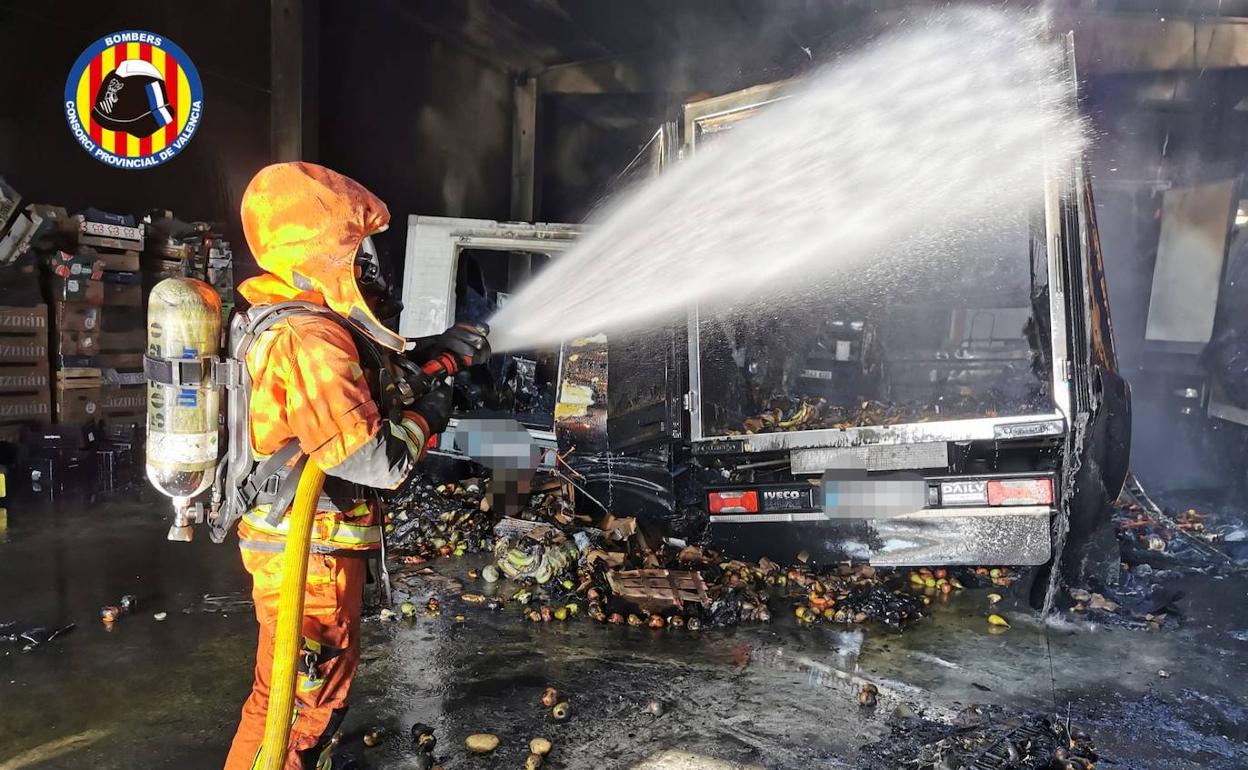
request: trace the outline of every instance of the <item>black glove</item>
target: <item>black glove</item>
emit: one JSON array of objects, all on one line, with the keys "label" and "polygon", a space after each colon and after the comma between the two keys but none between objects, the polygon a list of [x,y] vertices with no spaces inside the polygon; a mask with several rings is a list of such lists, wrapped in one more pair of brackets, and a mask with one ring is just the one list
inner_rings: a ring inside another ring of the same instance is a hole
[{"label": "black glove", "polygon": [[430,341],[431,342],[420,351],[426,356],[426,360],[434,358],[443,353],[448,352],[455,356],[465,368],[485,363],[491,354],[488,338],[489,330],[488,325],[462,322],[456,324]]},{"label": "black glove", "polygon": [[435,388],[420,398],[412,405],[411,410],[420,416],[425,422],[432,436],[444,431],[448,424],[453,409],[452,388],[448,385],[442,385]]}]

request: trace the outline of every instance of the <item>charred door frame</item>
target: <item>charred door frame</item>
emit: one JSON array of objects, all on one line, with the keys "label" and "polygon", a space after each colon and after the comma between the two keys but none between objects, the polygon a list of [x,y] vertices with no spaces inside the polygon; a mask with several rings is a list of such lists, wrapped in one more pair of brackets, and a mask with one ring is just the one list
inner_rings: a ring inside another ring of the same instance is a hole
[{"label": "charred door frame", "polygon": [[402,300],[404,308],[400,317],[399,334],[410,338],[439,334],[455,322],[455,281],[459,254],[466,249],[528,252],[555,256],[571,248],[572,244],[584,231],[580,226],[572,224],[499,222],[492,220],[409,215],[406,245]]}]

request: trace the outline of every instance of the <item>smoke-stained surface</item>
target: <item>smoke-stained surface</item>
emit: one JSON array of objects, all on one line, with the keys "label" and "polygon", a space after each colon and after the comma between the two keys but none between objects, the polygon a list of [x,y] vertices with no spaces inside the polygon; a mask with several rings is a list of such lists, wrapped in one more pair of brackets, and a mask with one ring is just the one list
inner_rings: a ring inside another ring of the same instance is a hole
[{"label": "smoke-stained surface", "polygon": [[[1039,174],[1082,148],[1082,125],[1070,109],[1068,85],[1059,75],[1059,49],[1040,43],[1026,18],[993,12],[966,12],[943,16],[924,27],[900,33],[816,75],[790,100],[781,102],[709,149],[607,208],[604,219],[576,249],[523,290],[494,320],[497,348],[551,341],[563,336],[625,326],[671,312],[702,296],[731,300],[757,296],[771,281],[841,269],[920,229],[961,227],[994,210],[1011,210],[1032,196]],[[581,289],[574,293],[563,291],[573,275]]]},{"label": "smoke-stained surface", "polygon": [[507,215],[510,184],[511,122],[511,80],[505,72],[429,31],[423,20],[397,0],[372,0],[351,4],[324,3],[322,7],[321,132],[321,161],[367,185],[390,207],[391,229],[377,238],[379,246],[400,280],[408,214],[502,219]]},{"label": "smoke-stained surface", "polygon": [[[1240,191],[1233,198],[1244,197],[1242,179],[1248,167],[1248,112],[1242,106],[1248,95],[1248,69],[1160,69],[1141,67],[1137,71],[1086,75],[1082,84],[1083,104],[1095,130],[1090,159],[1121,371],[1132,386],[1135,413],[1131,464],[1146,482],[1169,487],[1222,487],[1229,490],[1243,479],[1244,427],[1209,415],[1206,402],[1214,385],[1198,344],[1180,352],[1145,337],[1154,295],[1168,302],[1218,308],[1214,339],[1234,325],[1228,309],[1234,305],[1230,253],[1220,289],[1211,296],[1186,296],[1165,283],[1153,286],[1168,194],[1228,180],[1237,181]],[[1075,26],[1076,49],[1089,37]],[[1225,241],[1232,244],[1236,230],[1233,221]]]}]

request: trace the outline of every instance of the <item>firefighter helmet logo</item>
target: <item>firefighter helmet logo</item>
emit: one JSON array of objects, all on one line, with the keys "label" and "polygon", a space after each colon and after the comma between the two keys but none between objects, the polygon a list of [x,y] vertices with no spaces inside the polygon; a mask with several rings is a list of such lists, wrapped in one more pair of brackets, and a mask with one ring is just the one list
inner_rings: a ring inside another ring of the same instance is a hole
[{"label": "firefighter helmet logo", "polygon": [[171,41],[150,32],[131,30],[108,35],[96,41],[80,55],[67,77],[64,106],[67,120],[77,142],[94,158],[117,168],[140,169],[163,164],[185,148],[200,124],[203,108],[202,86],[197,71],[187,55]]}]

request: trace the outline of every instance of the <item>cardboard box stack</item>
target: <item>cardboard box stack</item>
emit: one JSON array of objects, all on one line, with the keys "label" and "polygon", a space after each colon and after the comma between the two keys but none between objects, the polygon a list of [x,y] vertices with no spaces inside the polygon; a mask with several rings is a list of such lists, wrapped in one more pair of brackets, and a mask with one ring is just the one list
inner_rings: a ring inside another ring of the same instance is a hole
[{"label": "cardboard box stack", "polygon": [[53,320],[49,341],[52,364],[55,370],[54,421],[63,424],[79,424],[96,420],[102,380],[98,357],[103,313],[103,261],[92,255],[81,256],[60,249],[49,255],[47,289]]},{"label": "cardboard box stack", "polygon": [[0,441],[15,441],[24,426],[48,424],[50,417],[51,405],[48,345],[48,313],[39,290],[37,263],[30,247],[45,229],[44,219],[32,206],[20,211],[21,196],[0,178]]},{"label": "cardboard box stack", "polygon": [[24,307],[0,306],[0,441],[15,441],[23,426],[46,424],[49,422],[51,405],[48,348],[48,323],[46,306],[40,305]]},{"label": "cardboard box stack", "polygon": [[111,423],[130,425],[144,421],[146,393],[142,371],[142,356],[145,345],[144,310],[145,295],[140,267],[145,238],[143,226],[135,217],[89,209],[83,213],[79,238],[80,251],[95,254],[102,262],[102,317],[97,359],[101,379],[97,417],[108,429]]},{"label": "cardboard box stack", "polygon": [[0,440],[5,440],[24,425],[57,422],[69,427],[103,422],[107,434],[116,424],[133,433],[144,424],[147,392],[142,372],[142,356],[146,345],[145,304],[149,288],[166,277],[187,276],[207,281],[220,293],[227,316],[234,304],[231,245],[208,223],[178,221],[169,211],[155,211],[141,218],[91,208],[72,217],[61,207],[37,204],[23,206],[23,198],[0,178]]}]

